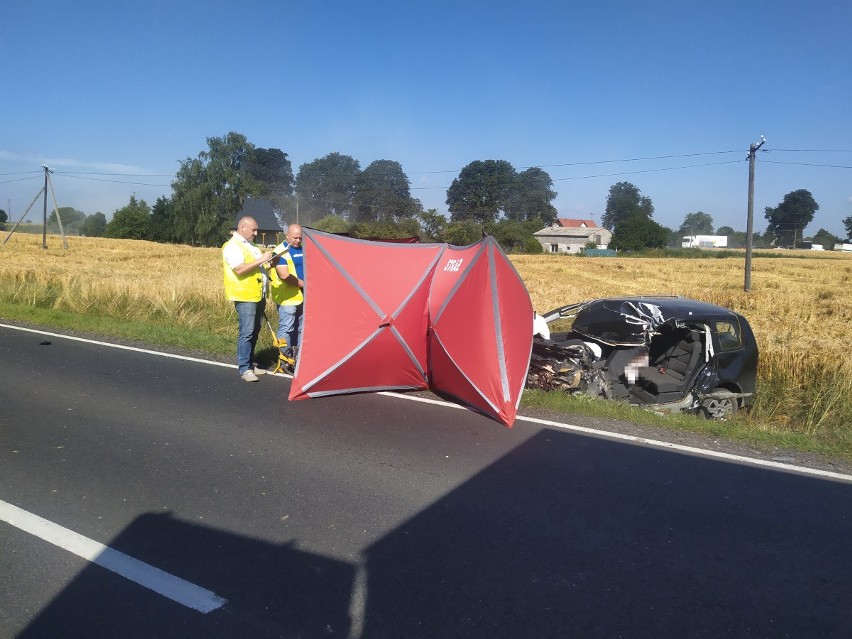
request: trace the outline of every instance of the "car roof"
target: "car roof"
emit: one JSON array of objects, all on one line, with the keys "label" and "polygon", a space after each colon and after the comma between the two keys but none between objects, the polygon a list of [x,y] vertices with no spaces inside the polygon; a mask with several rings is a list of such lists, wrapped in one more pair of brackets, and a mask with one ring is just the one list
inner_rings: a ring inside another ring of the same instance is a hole
[{"label": "car roof", "polygon": [[675,319],[687,321],[691,320],[714,319],[731,319],[732,316],[741,317],[738,313],[728,308],[706,302],[678,296],[626,296],[622,297],[603,298],[589,301],[584,307],[585,310],[595,306],[605,306],[609,308],[617,308],[626,302],[653,304],[659,308],[666,319]]},{"label": "car roof", "polygon": [[572,330],[580,334],[612,344],[645,344],[648,331],[655,331],[665,324],[701,324],[713,321],[737,321],[738,315],[729,309],[716,305],[680,297],[650,296],[631,296],[598,299],[559,309],[548,315],[566,317],[574,314]]}]

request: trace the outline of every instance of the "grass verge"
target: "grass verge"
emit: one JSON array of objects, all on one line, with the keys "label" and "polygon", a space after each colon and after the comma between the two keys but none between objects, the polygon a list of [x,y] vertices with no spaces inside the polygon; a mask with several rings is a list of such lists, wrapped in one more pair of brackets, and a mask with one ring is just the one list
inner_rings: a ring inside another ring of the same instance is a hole
[{"label": "grass verge", "polygon": [[732,419],[724,422],[712,421],[685,414],[661,414],[622,402],[550,391],[532,389],[524,392],[522,406],[547,409],[558,413],[583,415],[597,418],[619,420],[666,429],[673,432],[685,431],[715,438],[721,438],[747,445],[763,451],[781,450],[793,450],[817,454],[829,458],[852,461],[852,441],[845,437],[815,435],[785,430],[772,429],[745,413],[739,413]]}]

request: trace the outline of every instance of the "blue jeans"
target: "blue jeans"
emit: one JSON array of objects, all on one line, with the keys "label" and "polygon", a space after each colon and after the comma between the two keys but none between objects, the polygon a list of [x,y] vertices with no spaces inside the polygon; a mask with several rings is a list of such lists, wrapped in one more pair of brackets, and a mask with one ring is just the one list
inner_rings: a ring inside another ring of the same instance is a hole
[{"label": "blue jeans", "polygon": [[265,298],[258,302],[234,302],[238,318],[237,361],[240,375],[252,368],[255,348],[261,327],[265,306]]},{"label": "blue jeans", "polygon": [[278,327],[276,335],[278,339],[286,338],[288,347],[297,346],[301,343],[302,325],[303,305],[299,304],[294,306],[278,306]]}]

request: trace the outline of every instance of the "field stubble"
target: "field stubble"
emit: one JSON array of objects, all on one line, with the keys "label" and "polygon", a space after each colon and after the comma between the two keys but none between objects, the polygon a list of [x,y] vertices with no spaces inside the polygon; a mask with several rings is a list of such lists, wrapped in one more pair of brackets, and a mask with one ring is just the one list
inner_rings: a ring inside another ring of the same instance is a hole
[{"label": "field stubble", "polygon": [[[756,404],[748,417],[739,417],[760,430],[800,432],[852,450],[852,357],[849,350],[852,332],[852,255],[791,252],[789,257],[761,258],[758,253],[752,261],[752,291],[743,292],[744,260],[740,258],[708,259],[657,258],[587,258],[546,255],[519,255],[510,257],[528,288],[535,309],[543,312],[564,304],[604,296],[644,294],[681,295],[729,307],[743,314],[751,322],[761,352]],[[42,249],[40,238],[14,234],[0,252],[0,301],[17,306],[53,309],[77,314],[204,331],[224,337],[233,335],[236,322],[233,307],[224,300],[221,281],[221,251],[217,248],[198,248],[141,241],[70,237],[68,250],[63,250],[60,238],[49,236],[48,249]]]}]

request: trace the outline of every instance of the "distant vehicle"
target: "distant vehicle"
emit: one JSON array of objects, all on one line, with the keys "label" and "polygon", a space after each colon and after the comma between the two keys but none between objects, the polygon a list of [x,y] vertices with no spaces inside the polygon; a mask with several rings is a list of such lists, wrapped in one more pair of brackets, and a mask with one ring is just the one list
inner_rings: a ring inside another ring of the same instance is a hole
[{"label": "distant vehicle", "polygon": [[693,235],[691,236],[684,236],[682,239],[682,248],[727,248],[728,237],[724,235]]},{"label": "distant vehicle", "polygon": [[639,297],[597,299],[564,306],[536,317],[534,324],[535,335],[526,386],[625,401],[657,411],[691,413],[718,420],[729,419],[737,410],[749,408],[753,402],[757,375],[758,349],[751,327],[743,316],[727,308],[681,297]]}]

